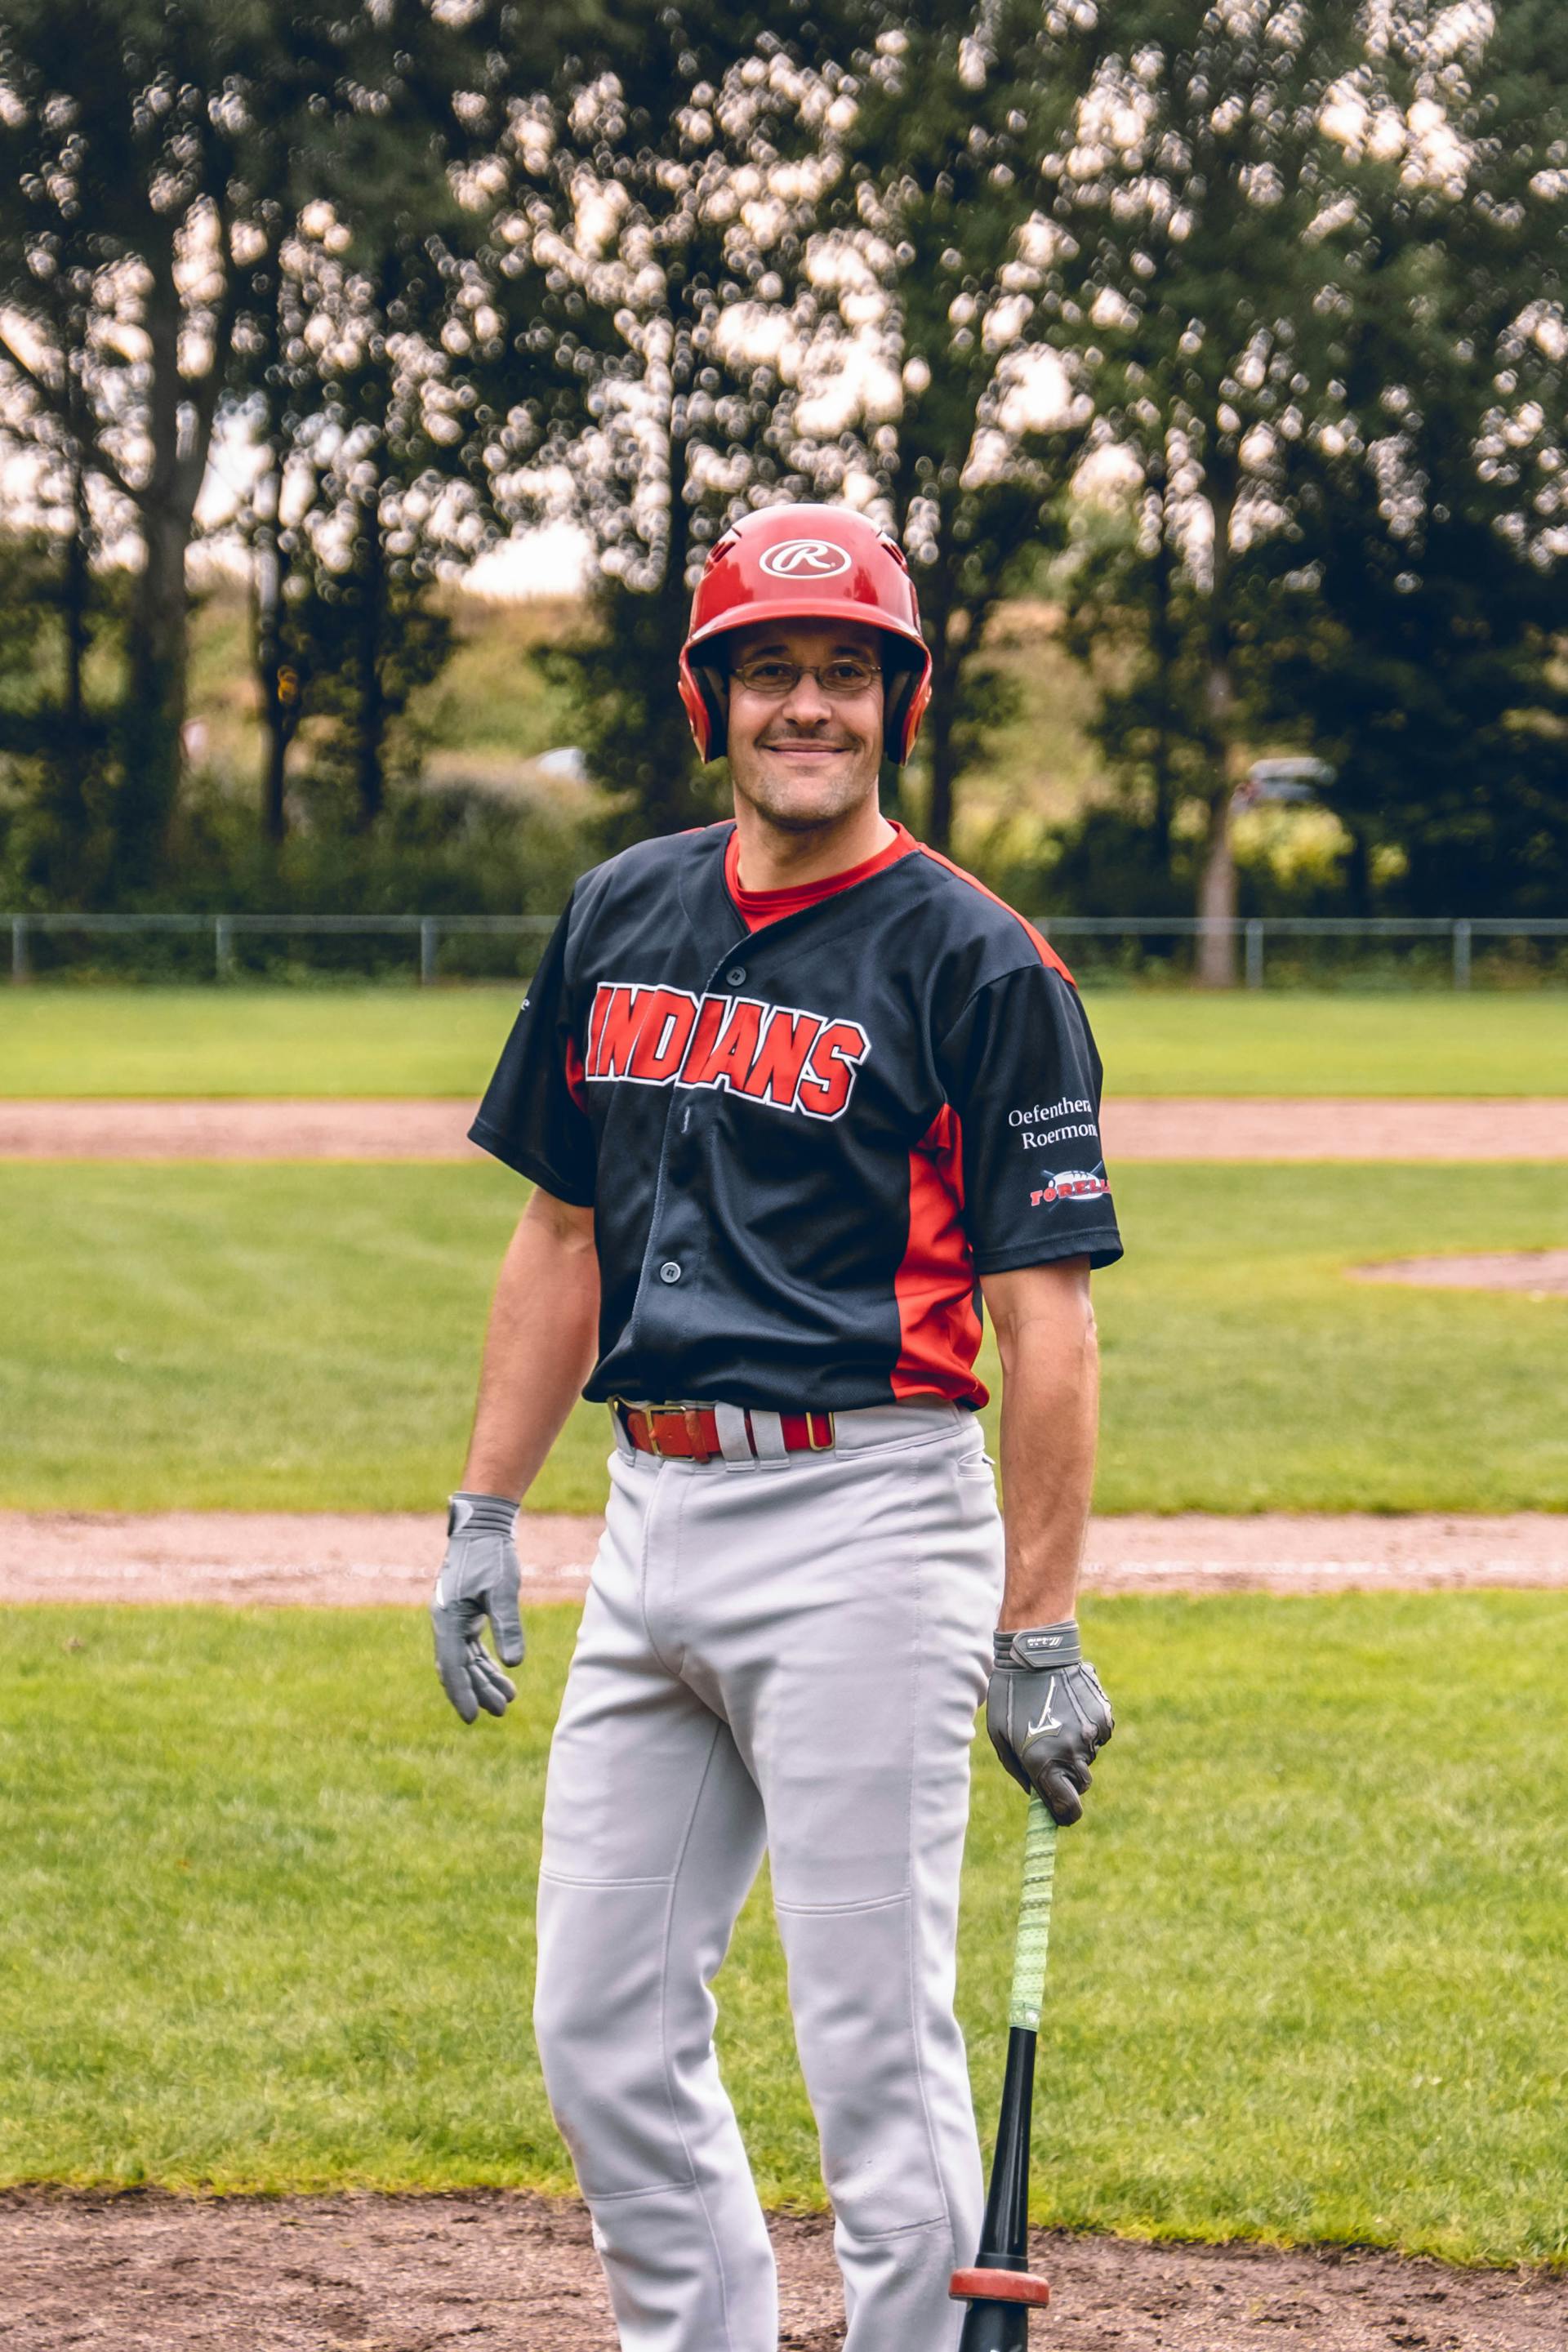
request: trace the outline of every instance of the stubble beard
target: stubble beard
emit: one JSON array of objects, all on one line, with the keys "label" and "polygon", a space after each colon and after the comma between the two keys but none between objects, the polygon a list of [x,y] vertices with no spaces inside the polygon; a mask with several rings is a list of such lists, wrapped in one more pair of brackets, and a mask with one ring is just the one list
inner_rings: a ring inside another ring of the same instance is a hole
[{"label": "stubble beard", "polygon": [[738,795],[779,832],[798,835],[828,830],[877,797],[879,767],[873,761],[868,771],[858,759],[848,772],[831,781],[824,779],[815,786],[810,802],[803,803],[794,796],[799,785],[770,775],[764,764],[766,753],[760,753],[754,773],[743,776],[736,763],[731,762],[731,780]]}]

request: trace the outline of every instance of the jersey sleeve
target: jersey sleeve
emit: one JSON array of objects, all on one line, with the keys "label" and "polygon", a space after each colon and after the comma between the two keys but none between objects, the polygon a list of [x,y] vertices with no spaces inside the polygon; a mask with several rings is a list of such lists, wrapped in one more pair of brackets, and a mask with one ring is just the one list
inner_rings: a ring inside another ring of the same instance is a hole
[{"label": "jersey sleeve", "polygon": [[1075,986],[1058,971],[1040,963],[1010,972],[977,991],[939,1049],[939,1066],[950,1105],[959,1119],[964,1190],[963,1217],[979,1275],[1087,1255],[1095,1268],[1111,1264],[1123,1254],[1104,1165],[1100,1129],[1101,1065]]},{"label": "jersey sleeve", "polygon": [[591,1207],[595,1200],[596,1150],[594,1129],[584,1105],[582,1053],[575,1034],[566,975],[567,942],[573,910],[569,907],[551,937],[468,1133],[471,1140],[555,1197],[574,1206]]}]

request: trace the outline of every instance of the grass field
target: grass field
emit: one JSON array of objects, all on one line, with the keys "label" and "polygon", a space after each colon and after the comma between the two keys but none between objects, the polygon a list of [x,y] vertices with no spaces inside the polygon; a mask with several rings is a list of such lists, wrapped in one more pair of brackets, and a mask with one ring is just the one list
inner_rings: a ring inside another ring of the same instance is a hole
[{"label": "grass field", "polygon": [[[32,1508],[437,1508],[459,1474],[489,1293],[523,1188],[490,1166],[173,1165],[0,1163],[0,1504]],[[1129,1256],[1095,1285],[1105,1364],[1105,1432],[1098,1500],[1102,1509],[1568,1509],[1568,1301],[1348,1283],[1343,1267],[1364,1259],[1457,1250],[1563,1245],[1568,1237],[1563,1171],[1553,1166],[1193,1166],[1129,1167],[1117,1186]],[[608,1435],[601,1410],[579,1408],[531,1499],[541,1509],[599,1507]]]},{"label": "grass field", "polygon": [[[487,1080],[514,1013],[521,988],[332,990],[39,987],[0,995],[0,1096],[476,1096]],[[1265,993],[1226,996],[1090,988],[1086,997],[1106,1065],[1108,1088],[1122,1094],[1496,1095],[1568,1094],[1568,993],[1446,995]]]},{"label": "grass field", "polygon": [[[1037,2099],[1037,2213],[1068,2224],[1159,2235],[1373,2241],[1478,2261],[1568,2257],[1562,2133],[1568,1971],[1568,1754],[1560,1737],[1568,1596],[1514,1594],[1100,1602],[1091,1642],[1121,1718],[1085,1825],[1064,1840]],[[542,1764],[574,1620],[563,1608],[535,1612],[523,1700],[506,1724],[462,1732],[438,1696],[418,1614],[34,1609],[0,1612],[0,1815],[8,1867],[0,1925],[0,2178],[268,2189],[529,2182],[567,2187],[527,2029]],[[812,2131],[789,2049],[781,1966],[764,1902],[753,1897],[720,1982],[724,2063],[768,2200],[819,2201]],[[961,1998],[984,2113],[995,2099],[1021,1802],[982,1752],[965,1909]]]}]

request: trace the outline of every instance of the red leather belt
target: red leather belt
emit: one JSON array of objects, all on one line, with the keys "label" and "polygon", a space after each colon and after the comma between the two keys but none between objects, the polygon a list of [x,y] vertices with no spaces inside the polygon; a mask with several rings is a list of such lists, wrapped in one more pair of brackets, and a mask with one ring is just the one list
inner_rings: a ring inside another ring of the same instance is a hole
[{"label": "red leather belt", "polygon": [[[715,1415],[710,1408],[657,1407],[643,1411],[616,1402],[615,1410],[631,1444],[635,1449],[663,1457],[704,1462],[722,1456]],[[829,1451],[836,1443],[832,1412],[779,1413],[778,1417],[786,1453]],[[749,1412],[744,1416],[746,1433],[753,1455],[760,1455]]]}]

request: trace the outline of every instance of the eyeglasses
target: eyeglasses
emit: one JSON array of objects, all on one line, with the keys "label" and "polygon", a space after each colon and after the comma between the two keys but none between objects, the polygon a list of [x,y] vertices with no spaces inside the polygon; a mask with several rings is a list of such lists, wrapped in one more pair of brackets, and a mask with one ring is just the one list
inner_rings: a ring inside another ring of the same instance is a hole
[{"label": "eyeglasses", "polygon": [[811,675],[830,699],[850,699],[867,691],[882,675],[880,667],[868,660],[846,656],[821,666],[797,664],[781,657],[763,656],[736,663],[730,673],[747,691],[765,698],[782,700],[794,691],[803,677]]}]

